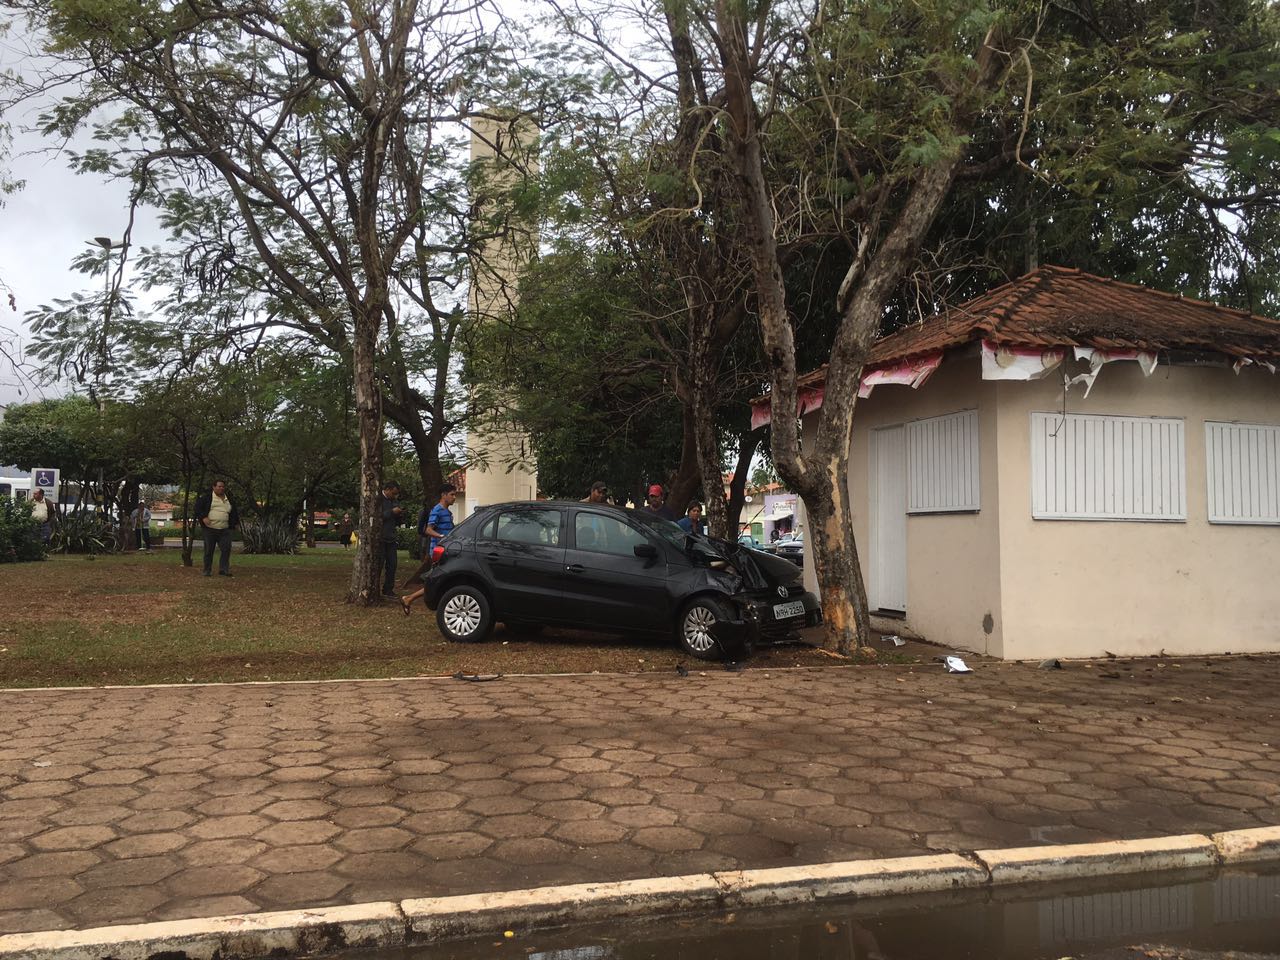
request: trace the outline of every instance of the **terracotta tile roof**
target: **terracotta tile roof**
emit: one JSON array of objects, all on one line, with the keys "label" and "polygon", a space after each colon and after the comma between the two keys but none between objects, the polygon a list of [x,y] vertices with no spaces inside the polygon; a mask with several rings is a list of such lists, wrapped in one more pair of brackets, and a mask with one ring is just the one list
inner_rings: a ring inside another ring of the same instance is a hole
[{"label": "terracotta tile roof", "polygon": [[[985,339],[1004,346],[1045,347],[1077,346],[1115,349],[1212,351],[1233,358],[1280,359],[1280,322],[1254,314],[1098,276],[1074,269],[1048,265],[917,324],[881,338],[871,349],[867,368],[886,366]],[[801,386],[822,381],[826,373],[824,368],[803,376]]]}]

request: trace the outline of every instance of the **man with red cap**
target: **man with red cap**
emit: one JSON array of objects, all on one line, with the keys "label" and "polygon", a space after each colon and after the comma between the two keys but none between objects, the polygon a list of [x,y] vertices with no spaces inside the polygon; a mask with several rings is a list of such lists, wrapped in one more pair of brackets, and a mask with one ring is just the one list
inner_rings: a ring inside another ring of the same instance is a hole
[{"label": "man with red cap", "polygon": [[653,484],[648,489],[648,495],[645,503],[640,509],[667,520],[675,522],[677,517],[665,504],[664,488],[659,484]]}]

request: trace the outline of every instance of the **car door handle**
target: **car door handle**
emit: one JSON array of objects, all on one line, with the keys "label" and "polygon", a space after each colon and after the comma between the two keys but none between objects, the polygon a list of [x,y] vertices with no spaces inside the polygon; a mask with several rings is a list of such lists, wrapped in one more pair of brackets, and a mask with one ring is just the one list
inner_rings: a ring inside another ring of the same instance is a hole
[{"label": "car door handle", "polygon": [[502,559],[502,554],[495,552],[490,552],[485,555],[488,560],[492,561],[496,561]]},{"label": "car door handle", "polygon": [[585,566],[575,563],[566,566],[566,571],[573,573],[581,573],[585,571]]}]

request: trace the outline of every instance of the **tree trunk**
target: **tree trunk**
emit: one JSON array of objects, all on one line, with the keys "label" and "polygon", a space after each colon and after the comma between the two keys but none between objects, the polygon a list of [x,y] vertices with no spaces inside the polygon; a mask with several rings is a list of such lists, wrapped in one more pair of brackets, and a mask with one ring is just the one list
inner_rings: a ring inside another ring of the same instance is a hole
[{"label": "tree trunk", "polygon": [[723,480],[723,468],[718,434],[715,421],[716,384],[713,376],[704,367],[694,371],[695,382],[692,391],[692,400],[699,468],[702,478],[709,535],[723,539],[736,539],[728,530],[728,515]]},{"label": "tree trunk", "polygon": [[353,381],[361,461],[360,477],[359,538],[354,558],[347,602],[368,605],[377,603],[380,593],[378,579],[381,558],[378,544],[381,527],[379,503],[382,479],[382,420],[375,381],[376,319],[372,324],[367,317],[357,316],[353,341]]},{"label": "tree trunk", "polygon": [[740,524],[742,510],[745,504],[745,493],[751,464],[764,434],[764,427],[754,430],[748,430],[742,433],[738,456],[730,486],[727,507],[727,527],[731,535],[728,539],[736,539]]},{"label": "tree trunk", "polygon": [[415,440],[414,445],[418,459],[419,471],[423,489],[423,499],[425,504],[433,504],[438,498],[439,491],[444,481],[439,455],[440,439],[433,429],[424,435],[424,443],[420,446]]},{"label": "tree trunk", "polygon": [[193,553],[194,541],[190,518],[191,488],[192,473],[184,473],[184,496],[183,501],[181,551],[182,564],[187,567],[193,566]]},{"label": "tree trunk", "polygon": [[119,503],[119,521],[117,529],[117,550],[121,552],[132,551],[136,549],[136,538],[133,532],[132,515],[139,501],[140,483],[136,480],[128,478],[122,485]]},{"label": "tree trunk", "polygon": [[858,553],[851,525],[846,456],[832,466],[833,473],[824,475],[826,489],[813,492],[805,498],[808,547],[814,562],[828,643],[839,653],[847,656],[855,646],[865,645],[870,636],[869,613]]},{"label": "tree trunk", "polygon": [[[667,492],[666,505],[678,515],[683,514],[701,482],[701,472],[698,462],[698,446],[696,440],[696,424],[689,404],[682,404],[682,449],[680,462],[675,474],[670,480]],[[640,506],[644,503],[648,485],[661,478],[647,478],[643,481],[636,504]]]}]

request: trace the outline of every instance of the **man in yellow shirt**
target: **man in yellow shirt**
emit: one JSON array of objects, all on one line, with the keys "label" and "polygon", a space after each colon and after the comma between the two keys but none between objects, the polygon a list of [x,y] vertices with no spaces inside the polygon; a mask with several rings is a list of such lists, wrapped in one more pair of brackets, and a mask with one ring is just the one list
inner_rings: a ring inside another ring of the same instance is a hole
[{"label": "man in yellow shirt", "polygon": [[229,562],[232,540],[232,531],[238,526],[239,516],[235,505],[227,495],[225,481],[216,480],[210,493],[203,494],[196,502],[195,515],[202,528],[204,542],[203,567],[204,576],[211,576],[213,556],[215,545],[219,553],[219,575],[230,577]]}]

